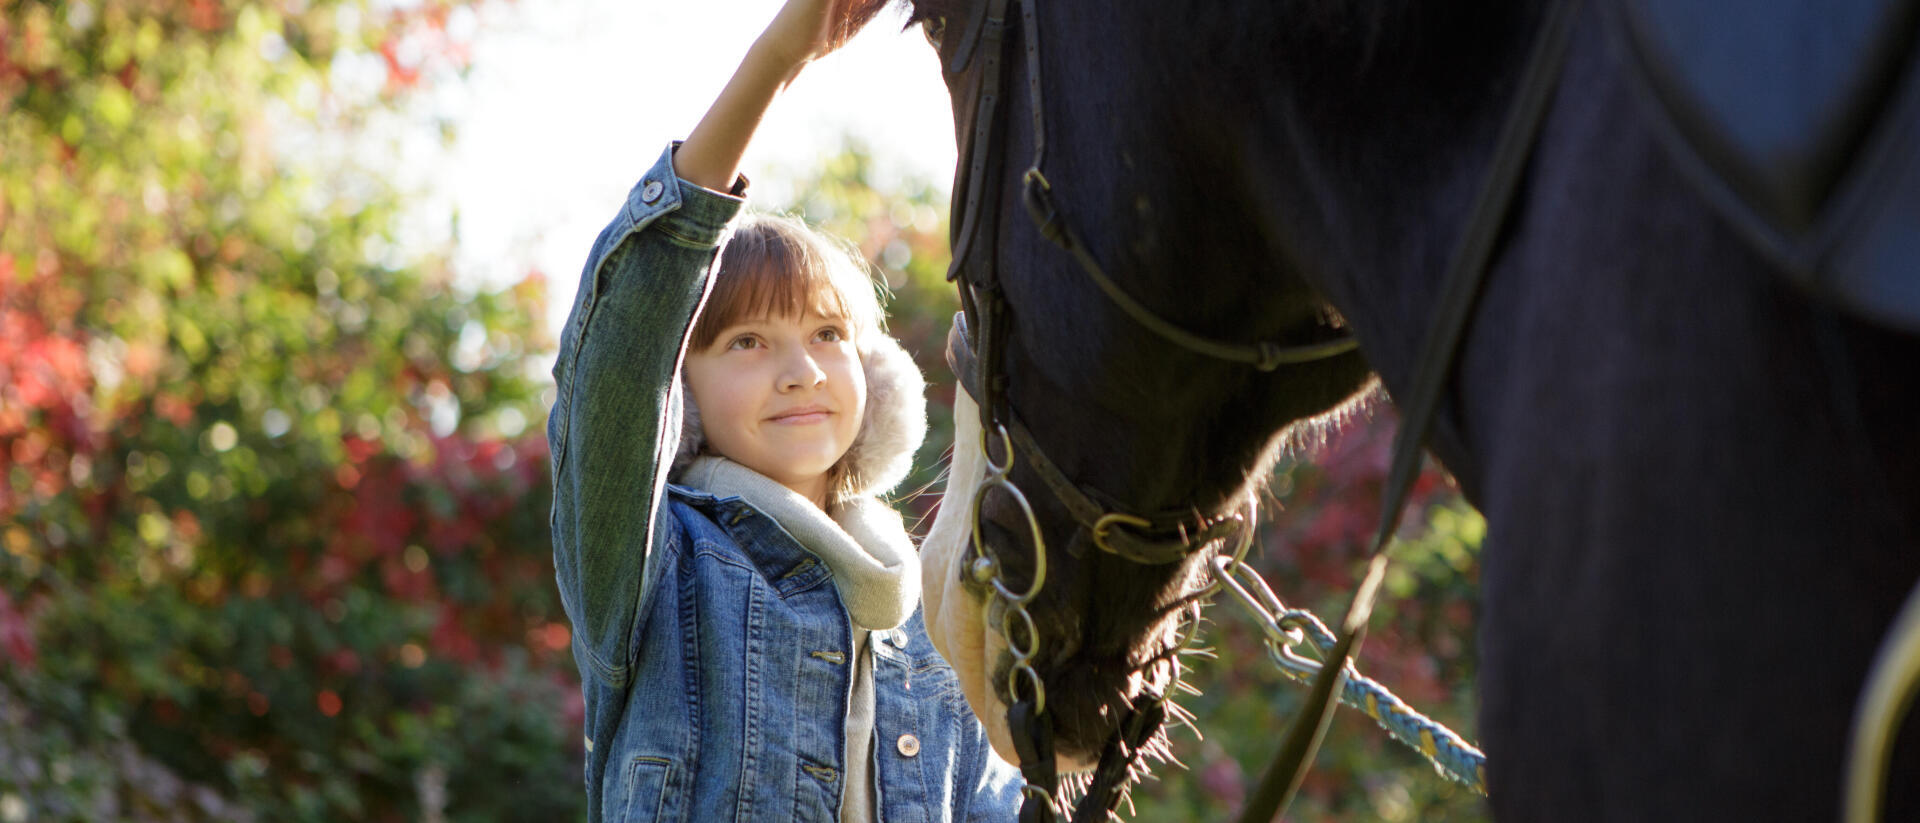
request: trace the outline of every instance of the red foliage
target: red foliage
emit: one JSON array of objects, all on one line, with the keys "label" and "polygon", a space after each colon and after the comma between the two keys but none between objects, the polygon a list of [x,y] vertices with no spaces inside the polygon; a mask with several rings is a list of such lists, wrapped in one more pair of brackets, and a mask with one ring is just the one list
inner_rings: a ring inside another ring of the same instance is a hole
[{"label": "red foliage", "polygon": [[481,654],[480,644],[463,626],[459,610],[452,604],[442,604],[439,621],[432,633],[431,644],[435,654],[465,665],[473,665],[480,662]]},{"label": "red foliage", "polygon": [[344,550],[357,559],[395,556],[404,548],[418,520],[418,516],[409,504],[406,493],[409,479],[394,461],[384,461],[378,465],[367,467],[352,490],[352,503],[340,522]]},{"label": "red foliage", "polygon": [[187,11],[187,22],[194,28],[204,32],[215,32],[223,28],[224,22],[217,0],[189,0]]},{"label": "red foliage", "polygon": [[404,561],[394,557],[385,557],[380,560],[380,571],[384,589],[388,595],[404,602],[427,602],[438,598],[433,576],[424,569],[417,570],[409,568]]},{"label": "red foliage", "polygon": [[379,52],[387,67],[387,82],[389,90],[408,89],[417,85],[420,78],[420,70],[418,66],[409,62],[403,62],[399,55],[399,40],[389,39],[380,44]]},{"label": "red foliage", "polygon": [[0,657],[26,668],[33,668],[37,661],[37,652],[30,621],[14,605],[12,600],[4,590],[0,590]]},{"label": "red foliage", "polygon": [[353,649],[340,649],[326,656],[323,662],[323,670],[329,673],[344,675],[353,675],[360,672],[362,664],[359,656]]},{"label": "red foliage", "polygon": [[66,322],[46,319],[72,316],[73,295],[42,265],[22,280],[11,256],[0,255],[0,452],[15,468],[24,469],[31,480],[24,500],[15,485],[0,483],[0,516],[11,516],[32,502],[49,500],[70,485],[72,459],[90,457],[101,445],[94,431],[92,393],[95,384],[87,361],[86,336]]},{"label": "red foliage", "polygon": [[450,37],[447,24],[453,7],[444,2],[433,2],[420,9],[403,12],[397,10],[391,14],[386,35],[376,48],[386,68],[386,91],[389,95],[419,88],[430,72],[441,69],[460,70],[470,65],[472,43]]}]

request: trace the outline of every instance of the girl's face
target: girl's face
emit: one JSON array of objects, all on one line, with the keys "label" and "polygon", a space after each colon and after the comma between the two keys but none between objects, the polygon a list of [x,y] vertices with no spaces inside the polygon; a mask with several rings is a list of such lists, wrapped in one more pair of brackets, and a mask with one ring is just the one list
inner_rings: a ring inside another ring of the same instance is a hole
[{"label": "girl's face", "polygon": [[791,489],[824,507],[829,485],[828,472],[849,448],[860,430],[866,398],[866,384],[850,322],[810,312],[804,317],[766,317],[739,323],[722,330],[705,349],[689,351],[685,366],[688,388],[700,413],[707,444],[716,452]]}]

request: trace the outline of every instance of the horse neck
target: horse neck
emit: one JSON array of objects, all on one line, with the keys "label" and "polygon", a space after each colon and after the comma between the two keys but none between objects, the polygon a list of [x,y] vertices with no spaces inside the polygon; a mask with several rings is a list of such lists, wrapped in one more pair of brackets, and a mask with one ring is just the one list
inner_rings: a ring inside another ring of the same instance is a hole
[{"label": "horse neck", "polygon": [[[1485,174],[1497,133],[1525,62],[1540,10],[1524,0],[1474,5],[1405,2],[1377,4],[1300,0],[1275,13],[1289,20],[1267,90],[1269,107],[1246,135],[1249,178],[1262,187],[1261,224],[1285,236],[1300,258],[1301,273],[1360,329],[1422,329],[1447,262],[1465,226],[1470,203]],[[1364,340],[1377,367],[1413,361],[1415,334],[1396,334],[1393,340]]]},{"label": "horse neck", "polygon": [[[1533,12],[1515,3],[1465,11],[1409,2],[1387,5],[1298,0],[1209,13],[1176,4],[1120,1],[1038,4],[1049,149],[1043,164],[1064,214],[1127,291],[1175,324],[1239,340],[1289,339],[1320,314],[1308,284],[1343,308],[1358,329],[1416,328],[1432,284],[1387,289],[1354,277],[1440,270],[1502,112],[1508,76],[1517,74]],[[1023,339],[1048,341],[1025,374],[1041,372],[1058,397],[1087,397],[1132,389],[1130,408],[1188,410],[1180,419],[1205,417],[1232,407],[1247,425],[1201,438],[1143,438],[1154,446],[1118,456],[1081,455],[1105,476],[1148,477],[1127,459],[1152,467],[1198,463],[1200,453],[1234,452],[1233,470],[1256,463],[1270,430],[1311,410],[1327,409],[1359,382],[1359,369],[1348,362],[1315,366],[1304,379],[1265,380],[1177,353],[1110,308],[1074,269],[1070,258],[1029,231],[1009,229],[1001,236],[1008,258],[1029,262],[1008,285],[1022,306],[1091,305],[1090,311],[1027,313]],[[1014,51],[1007,101],[1009,163],[1022,163],[1031,154],[1024,56]],[[1197,499],[1181,486],[1196,479],[1177,472],[1179,478],[1129,483],[1147,499]],[[1037,409],[1031,416],[1043,442],[1072,442],[1081,432],[1063,422],[1057,432]],[[1112,423],[1153,429],[1157,421],[1116,409]],[[1395,294],[1393,302],[1346,299],[1365,290]],[[1025,223],[1012,193],[1003,221]],[[1129,373],[1109,379],[1099,376],[1116,363]],[[1043,403],[1029,390],[1022,403]]]},{"label": "horse neck", "polygon": [[[1246,0],[1208,13],[1156,0],[1038,3],[1051,149],[1044,165],[1091,248],[1106,250],[1151,306],[1176,306],[1191,326],[1204,327],[1238,318],[1267,321],[1275,331],[1299,327],[1308,283],[1343,309],[1363,306],[1350,295],[1388,289],[1399,298],[1383,315],[1347,318],[1363,328],[1404,326],[1428,302],[1431,283],[1398,283],[1409,272],[1439,272],[1459,232],[1523,63],[1540,10],[1529,0],[1503,0],[1467,7],[1410,0]],[[1016,83],[1007,102],[1016,121],[1025,118],[1027,97]],[[1015,123],[1012,158],[1026,158],[1025,129]],[[1189,287],[1195,274],[1211,281],[1205,293]],[[1375,277],[1395,278],[1392,284],[1355,282]]]}]

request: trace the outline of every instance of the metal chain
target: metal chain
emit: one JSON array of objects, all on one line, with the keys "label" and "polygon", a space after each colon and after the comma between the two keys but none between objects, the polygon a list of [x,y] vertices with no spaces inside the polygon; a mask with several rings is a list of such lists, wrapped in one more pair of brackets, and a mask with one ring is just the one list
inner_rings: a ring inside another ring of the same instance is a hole
[{"label": "metal chain", "polygon": [[[1015,458],[1012,443],[1005,426],[996,424],[995,429],[1002,443],[1005,456],[1003,461],[996,461],[989,447],[989,433],[983,431],[980,446],[987,472],[973,498],[971,508],[971,539],[974,555],[970,572],[976,581],[990,586],[1003,605],[999,629],[1014,663],[1008,670],[1007,692],[1009,704],[1021,701],[1020,683],[1024,676],[1036,716],[1044,714],[1046,703],[1045,686],[1032,664],[1040,645],[1037,627],[1027,606],[1041,591],[1047,576],[1047,554],[1037,519],[1025,496],[1008,478]],[[1015,594],[1005,581],[1003,571],[984,545],[981,526],[981,508],[988,491],[996,488],[1003,490],[1017,503],[1031,530],[1035,560],[1032,575],[1025,592]],[[1013,629],[1016,624],[1025,628],[1025,643],[1016,642]]]},{"label": "metal chain", "polygon": [[[1364,677],[1350,661],[1346,663],[1347,674],[1340,696],[1341,702],[1366,714],[1396,739],[1427,757],[1441,774],[1486,795],[1485,754],[1445,726],[1419,713],[1375,680]],[[1322,663],[1299,654],[1294,647],[1308,641],[1324,655],[1334,648],[1338,638],[1309,610],[1288,608],[1254,569],[1233,558],[1215,557],[1208,564],[1217,586],[1226,588],[1262,629],[1269,656],[1283,675],[1297,682],[1308,683],[1321,671]]]},{"label": "metal chain", "polygon": [[[1047,569],[1045,544],[1036,515],[1026,497],[1009,479],[1015,458],[1012,440],[1004,424],[993,422],[991,433],[983,426],[979,445],[986,471],[970,506],[971,544],[974,555],[969,572],[975,581],[989,586],[1002,605],[998,628],[1013,661],[1007,672],[1008,721],[1021,762],[1023,800],[1019,815],[1020,823],[1053,823],[1058,808],[1050,721],[1045,717],[1046,693],[1044,682],[1031,663],[1041,650],[1038,629],[1028,607],[1045,585]],[[1034,562],[1031,578],[1023,592],[1015,593],[1005,580],[1004,570],[987,549],[983,538],[982,505],[990,490],[1001,489],[1017,504],[1030,529]],[[989,444],[996,433],[1002,444],[1004,459],[996,460]],[[1015,625],[1024,629],[1024,639],[1015,639]],[[983,611],[983,618],[991,622],[991,608]],[[1023,679],[1027,686],[1024,698],[1020,687]]]}]

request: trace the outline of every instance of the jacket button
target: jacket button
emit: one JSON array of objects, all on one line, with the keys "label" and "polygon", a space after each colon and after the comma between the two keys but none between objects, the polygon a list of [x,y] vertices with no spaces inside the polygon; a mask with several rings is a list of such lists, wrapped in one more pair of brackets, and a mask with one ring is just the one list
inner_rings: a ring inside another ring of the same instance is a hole
[{"label": "jacket button", "polygon": [[645,182],[641,192],[641,198],[644,204],[651,204],[657,201],[663,193],[664,187],[658,180]]},{"label": "jacket button", "polygon": [[908,757],[913,757],[917,755],[920,750],[920,742],[916,736],[912,734],[903,734],[897,740],[897,749],[901,755]]}]

